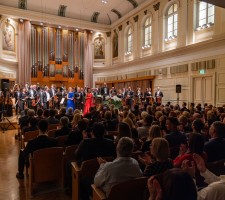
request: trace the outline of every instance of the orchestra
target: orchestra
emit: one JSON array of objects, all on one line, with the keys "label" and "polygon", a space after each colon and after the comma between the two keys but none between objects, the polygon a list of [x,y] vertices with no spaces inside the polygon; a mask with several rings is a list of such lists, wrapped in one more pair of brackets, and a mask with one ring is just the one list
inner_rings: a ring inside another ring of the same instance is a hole
[{"label": "orchestra", "polygon": [[[32,85],[26,83],[23,88],[20,84],[15,84],[11,90],[7,92],[7,98],[2,96],[4,96],[2,91],[0,97],[1,101],[1,105],[10,103],[9,100],[13,99],[12,103],[17,115],[27,108],[32,109],[36,112],[38,108],[47,109],[56,109],[58,110],[62,107],[68,107],[72,100],[74,103],[74,108],[76,109],[83,110],[87,93],[87,88],[83,88],[78,86],[74,87],[70,87],[66,88],[65,86],[57,87],[53,83],[50,88],[48,86]],[[101,88],[92,88],[91,91],[93,98],[101,98],[101,103],[103,103],[109,99],[115,97],[121,99],[123,106],[126,106],[132,110],[135,104],[148,106],[153,104],[160,105],[162,101],[163,93],[158,86],[154,97],[153,97],[151,88],[146,88],[144,92],[142,92],[141,88],[137,86],[136,91],[132,91],[131,85],[126,88],[118,89],[112,86],[110,90],[105,82]],[[98,100],[93,102],[99,102]]]}]

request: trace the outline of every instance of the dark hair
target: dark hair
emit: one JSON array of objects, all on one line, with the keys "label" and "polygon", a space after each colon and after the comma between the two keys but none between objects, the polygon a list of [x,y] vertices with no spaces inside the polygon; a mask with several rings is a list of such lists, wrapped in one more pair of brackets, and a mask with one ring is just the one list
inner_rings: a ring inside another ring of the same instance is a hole
[{"label": "dark hair", "polygon": [[38,129],[42,132],[46,132],[48,129],[48,121],[44,119],[43,119],[39,121],[38,125]]},{"label": "dark hair", "polygon": [[82,119],[78,121],[78,128],[82,131],[86,129],[87,128],[87,124],[85,120],[83,119]]},{"label": "dark hair", "polygon": [[144,122],[145,124],[150,126],[152,123],[153,119],[152,115],[148,114],[144,119]]},{"label": "dark hair", "polygon": [[50,117],[54,117],[56,113],[57,112],[53,109],[50,109],[49,113]]},{"label": "dark hair", "polygon": [[31,117],[29,121],[30,125],[32,126],[36,126],[38,122],[38,121],[35,117]]},{"label": "dark hair", "polygon": [[131,130],[128,124],[124,122],[120,122],[118,126],[118,139],[124,137],[130,137],[131,139],[132,135]]},{"label": "dark hair", "polygon": [[174,169],[170,169],[163,173],[156,176],[155,177],[158,181],[161,186],[162,190],[162,200],[197,200],[197,192],[196,187],[190,175],[182,170],[177,168],[172,168]]},{"label": "dark hair", "polygon": [[189,149],[191,153],[196,153],[201,155],[203,153],[204,147],[204,140],[203,136],[199,133],[193,133],[189,135]]},{"label": "dark hair", "polygon": [[39,108],[37,111],[37,116],[41,117],[43,114],[43,109]]},{"label": "dark hair", "polygon": [[65,116],[64,116],[60,118],[60,122],[63,127],[68,126],[69,122],[69,118]]},{"label": "dark hair", "polygon": [[104,136],[105,132],[105,128],[103,124],[104,123],[97,123],[97,122],[93,124],[92,131],[95,137],[98,138],[102,138]]},{"label": "dark hair", "polygon": [[192,124],[192,125],[196,131],[196,132],[200,133],[202,129],[203,129],[205,125],[203,121],[200,119],[195,119]]},{"label": "dark hair", "polygon": [[177,118],[175,117],[168,117],[167,120],[170,121],[171,124],[177,126],[179,125],[179,122]]},{"label": "dark hair", "polygon": [[49,110],[47,108],[45,111],[44,109],[43,115],[45,118],[49,117]]},{"label": "dark hair", "polygon": [[212,125],[214,128],[216,132],[217,137],[219,137],[224,138],[225,136],[225,124],[219,121],[216,121],[212,123]]}]

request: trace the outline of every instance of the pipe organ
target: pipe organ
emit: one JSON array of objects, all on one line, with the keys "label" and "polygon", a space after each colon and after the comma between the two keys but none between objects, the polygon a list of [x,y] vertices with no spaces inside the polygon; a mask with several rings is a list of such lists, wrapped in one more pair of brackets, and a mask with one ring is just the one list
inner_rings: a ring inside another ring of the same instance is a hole
[{"label": "pipe organ", "polygon": [[39,25],[32,25],[31,32],[31,71],[32,83],[37,83],[38,81],[40,85],[49,85],[53,83],[57,85],[62,83],[67,86],[74,86],[78,85],[83,87],[84,49],[84,33],[70,30],[65,30],[58,28],[38,26]]}]

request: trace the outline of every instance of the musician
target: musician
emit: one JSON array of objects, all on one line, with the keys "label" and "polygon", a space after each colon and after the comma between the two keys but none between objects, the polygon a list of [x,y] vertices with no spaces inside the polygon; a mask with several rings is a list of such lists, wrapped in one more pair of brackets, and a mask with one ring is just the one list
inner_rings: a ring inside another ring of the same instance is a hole
[{"label": "musician", "polygon": [[50,97],[49,90],[48,86],[46,86],[42,95],[41,100],[40,98],[41,104],[43,107],[43,109],[49,109],[49,105],[51,98]]},{"label": "musician", "polygon": [[123,97],[123,93],[121,89],[119,89],[117,95],[117,97],[121,99],[122,101]]},{"label": "musician", "polygon": [[19,100],[20,98],[20,93],[21,93],[19,85],[16,84],[14,87],[13,92],[14,90],[14,95],[13,95],[15,99],[15,103],[16,105],[15,104],[16,115],[21,111],[20,106]]},{"label": "musician", "polygon": [[56,103],[56,107],[59,111],[60,107],[60,104],[62,100],[62,92],[60,88],[57,88],[56,96],[58,100]]},{"label": "musician", "polygon": [[135,95],[136,99],[136,103],[140,104],[141,103],[141,99],[143,95],[141,91],[141,88],[138,87]]},{"label": "musician", "polygon": [[130,86],[129,85],[128,89],[125,94],[126,98],[126,105],[129,106],[130,109],[132,109],[133,102],[134,92],[132,91]]},{"label": "musician", "polygon": [[76,109],[80,109],[79,110],[83,109],[83,93],[81,92],[81,88],[79,87],[77,87],[77,92],[75,92],[75,105]]},{"label": "musician", "polygon": [[157,91],[155,93],[156,102],[159,106],[160,105],[162,101],[163,93],[160,89],[160,87],[157,87]]},{"label": "musician", "polygon": [[109,96],[109,88],[108,88],[106,83],[104,83],[102,88],[101,89],[101,94],[103,97],[103,101],[105,101],[105,97],[108,96]]},{"label": "musician", "polygon": [[144,97],[147,105],[150,105],[150,100],[152,97],[151,88],[146,88],[146,90],[144,94]]},{"label": "musician", "polygon": [[55,108],[57,103],[54,98],[56,95],[57,90],[56,89],[54,83],[53,85],[52,83],[51,88],[49,91],[50,96],[52,103],[53,108]]},{"label": "musician", "polygon": [[113,87],[112,87],[110,91],[110,97],[112,97],[116,95],[117,93],[116,89]]},{"label": "musician", "polygon": [[35,111],[36,103],[36,99],[37,93],[34,89],[32,85],[31,84],[30,88],[27,93],[28,99],[28,106],[30,109],[34,109]]},{"label": "musician", "polygon": [[25,86],[20,93],[19,100],[18,105],[19,103],[19,107],[21,112],[28,107],[27,104],[28,106],[27,99],[28,98]]}]

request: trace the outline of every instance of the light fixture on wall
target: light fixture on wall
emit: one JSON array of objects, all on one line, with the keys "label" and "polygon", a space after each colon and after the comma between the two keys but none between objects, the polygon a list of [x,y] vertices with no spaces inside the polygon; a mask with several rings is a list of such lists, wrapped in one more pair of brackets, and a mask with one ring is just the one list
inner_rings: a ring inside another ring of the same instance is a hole
[{"label": "light fixture on wall", "polygon": [[108,2],[108,0],[102,0],[100,1],[104,4],[107,4]]}]

